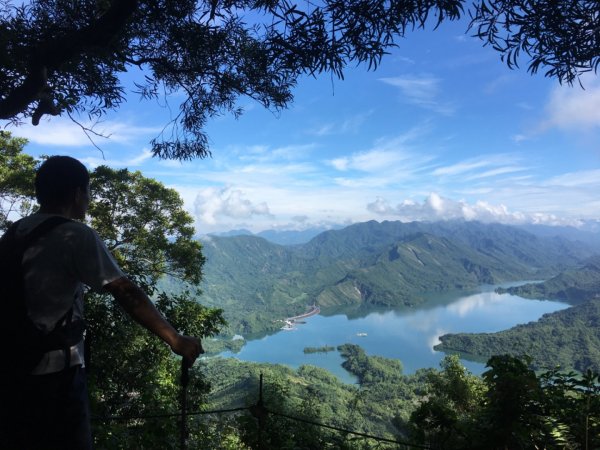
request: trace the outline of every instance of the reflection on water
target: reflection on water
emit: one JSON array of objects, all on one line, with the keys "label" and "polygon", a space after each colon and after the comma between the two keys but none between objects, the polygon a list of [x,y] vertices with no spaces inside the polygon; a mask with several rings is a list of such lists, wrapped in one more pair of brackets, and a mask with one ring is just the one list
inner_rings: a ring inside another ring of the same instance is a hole
[{"label": "reflection on water", "polygon": [[449,311],[451,311],[461,317],[464,317],[475,310],[485,308],[489,309],[491,303],[503,301],[500,297],[489,292],[466,297],[448,306]]},{"label": "reflection on water", "polygon": [[[419,368],[438,367],[444,353],[432,350],[442,334],[461,332],[494,332],[539,319],[542,315],[569,307],[561,302],[529,300],[510,295],[499,295],[494,292],[494,286],[485,286],[477,293],[447,295],[433,298],[417,308],[377,308],[369,310],[353,308],[324,311],[322,315],[307,318],[305,324],[298,326],[297,331],[284,331],[256,340],[249,341],[240,352],[234,355],[226,351],[222,356],[234,356],[243,360],[285,364],[295,368],[303,364],[310,364],[325,368],[346,382],[356,382],[341,366],[342,359],[337,352],[304,354],[303,349],[307,347],[337,346],[346,343],[358,344],[370,355],[401,359],[405,373],[412,373]],[[485,364],[463,360],[464,365],[473,373],[482,373]]]}]

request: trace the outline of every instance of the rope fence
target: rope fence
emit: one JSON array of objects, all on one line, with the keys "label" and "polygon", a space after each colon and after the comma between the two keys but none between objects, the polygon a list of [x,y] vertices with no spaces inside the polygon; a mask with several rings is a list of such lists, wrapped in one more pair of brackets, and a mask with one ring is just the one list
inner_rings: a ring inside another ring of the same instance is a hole
[{"label": "rope fence", "polygon": [[211,410],[187,411],[186,404],[186,389],[185,376],[184,374],[187,370],[182,366],[182,399],[181,411],[172,413],[114,416],[98,416],[92,417],[92,422],[125,421],[155,419],[180,418],[181,422],[181,433],[180,446],[181,450],[186,450],[187,428],[186,418],[191,416],[212,415],[249,411],[252,416],[257,419],[258,425],[258,431],[259,449],[263,449],[262,442],[263,431],[266,426],[266,420],[269,415],[281,417],[286,419],[364,438],[374,440],[381,443],[395,444],[404,448],[427,449],[431,447],[404,441],[377,436],[366,433],[326,424],[321,423],[305,418],[297,417],[272,410],[264,405],[263,400],[263,373],[260,374],[258,398],[257,403],[249,406],[225,409]]}]

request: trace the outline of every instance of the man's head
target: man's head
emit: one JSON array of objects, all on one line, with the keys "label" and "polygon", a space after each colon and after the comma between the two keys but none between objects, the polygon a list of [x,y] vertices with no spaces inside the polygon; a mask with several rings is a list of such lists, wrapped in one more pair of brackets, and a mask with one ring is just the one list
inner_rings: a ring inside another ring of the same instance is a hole
[{"label": "man's head", "polygon": [[56,212],[70,210],[72,218],[83,219],[89,202],[89,173],[83,164],[76,159],[66,156],[52,156],[42,163],[36,174],[35,181],[36,198],[43,210]]}]

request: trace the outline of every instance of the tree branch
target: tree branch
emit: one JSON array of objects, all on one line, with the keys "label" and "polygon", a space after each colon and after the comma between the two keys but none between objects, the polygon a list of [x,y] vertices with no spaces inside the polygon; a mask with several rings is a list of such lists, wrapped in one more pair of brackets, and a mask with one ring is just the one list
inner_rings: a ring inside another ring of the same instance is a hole
[{"label": "tree branch", "polygon": [[0,119],[10,119],[19,114],[25,112],[31,103],[39,101],[38,105],[32,116],[32,124],[37,125],[44,114],[60,115],[60,110],[53,102],[51,89],[48,85],[48,72],[52,72],[79,55],[106,49],[122,30],[135,11],[138,5],[138,0],[114,0],[104,14],[98,18],[95,22],[80,30],[73,30],[66,34],[42,42],[32,53],[29,64],[29,71],[21,85],[16,88],[0,101]]}]

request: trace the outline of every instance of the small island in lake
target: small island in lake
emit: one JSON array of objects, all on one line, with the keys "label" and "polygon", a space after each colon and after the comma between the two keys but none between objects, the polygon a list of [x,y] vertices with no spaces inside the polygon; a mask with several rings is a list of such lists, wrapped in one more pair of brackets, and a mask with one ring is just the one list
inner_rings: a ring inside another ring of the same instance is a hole
[{"label": "small island in lake", "polygon": [[335,351],[337,349],[333,346],[324,346],[320,347],[306,347],[302,350],[305,354],[318,353],[326,353],[331,351]]}]

